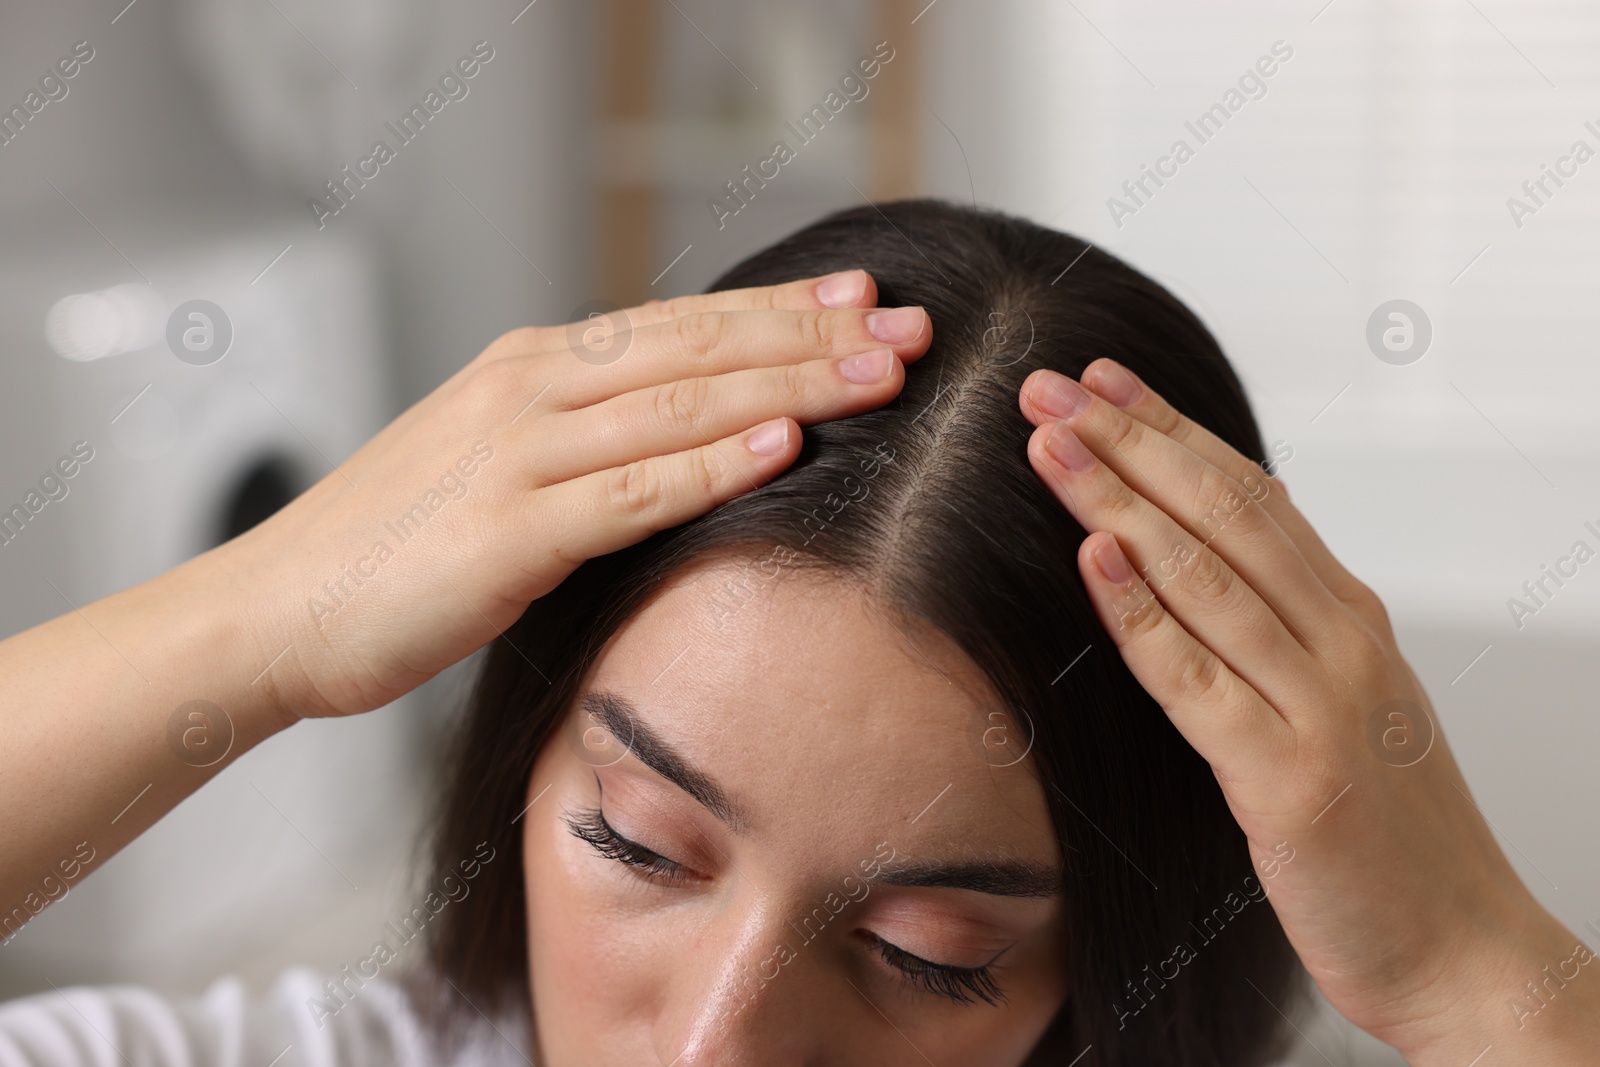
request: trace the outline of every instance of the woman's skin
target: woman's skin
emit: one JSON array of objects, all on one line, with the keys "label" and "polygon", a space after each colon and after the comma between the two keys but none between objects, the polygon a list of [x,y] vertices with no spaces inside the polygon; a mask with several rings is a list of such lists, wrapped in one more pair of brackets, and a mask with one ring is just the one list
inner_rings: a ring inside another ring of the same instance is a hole
[{"label": "woman's skin", "polygon": [[[980,670],[942,635],[890,614],[854,581],[789,568],[727,615],[717,594],[745,560],[702,560],[678,573],[614,635],[581,686],[567,729],[542,752],[532,774],[524,833],[530,960],[541,1065],[872,1065],[934,1062],[944,1067],[1021,1064],[1066,996],[1057,873],[1062,862],[1043,792],[1027,760],[986,758],[1000,705]],[[991,1004],[948,975],[923,986],[887,961],[878,939],[925,962],[960,968],[991,967]],[[575,835],[596,807],[617,836],[650,851],[620,855],[616,844]]]},{"label": "woman's skin", "polygon": [[[694,517],[777,474],[799,454],[800,427],[873,409],[892,399],[932,336],[921,309],[902,311],[899,332],[873,337],[875,286],[862,272],[630,308],[632,330],[622,359],[579,348],[577,327],[530,328],[506,334],[295,501],[249,532],[160,576],[0,641],[1,812],[0,919],[7,934],[253,745],[305,717],[354,714],[384,705],[489,641],[582,562]],[[888,886],[883,871],[1000,849],[1017,860],[1050,861],[1042,797],[1025,771],[992,773],[976,745],[990,700],[970,665],[932,634],[894,625],[862,590],[846,633],[805,624],[835,582],[786,576],[668,670],[663,646],[693,624],[695,567],[614,636],[589,682],[632,703],[635,719],[742,803],[750,825],[740,834],[643,763],[645,745],[590,747],[593,704],[574,708],[568,740],[543,752],[530,780],[528,847],[550,862],[528,871],[534,972],[549,1067],[650,1053],[667,1062],[784,1062],[843,1032],[854,1035],[862,1062],[923,1062],[894,1030],[903,1021],[934,1044],[934,1062],[1014,1062],[1064,995],[1042,949],[1054,936],[1048,898],[993,901],[967,890]],[[1442,737],[1407,767],[1383,747],[1390,701],[1407,701],[1413,726],[1433,713],[1373,594],[1335,562],[1279,485],[1145,388],[1118,392],[1116,364],[1100,359],[1083,373],[1089,403],[1070,413],[1071,380],[1045,370],[1030,376],[1019,399],[1033,467],[1087,530],[1078,565],[1108,631],[1135,675],[1213,768],[1260,864],[1294,851],[1276,870],[1268,899],[1319,987],[1342,1013],[1420,1065],[1567,1064],[1592,1060],[1600,1044],[1600,984],[1585,969],[1520,1021],[1511,1007],[1573,957],[1578,941],[1521,885],[1473,803]],[[956,1003],[898,985],[866,933],[935,962],[975,963],[974,915],[1017,944],[996,962],[1008,1008]],[[848,905],[739,1012],[725,1012],[742,966],[762,968],[796,909],[876,858],[879,843],[894,848],[861,900]],[[618,830],[686,865],[701,882],[654,885],[571,832],[597,803]],[[860,385],[840,373],[853,356],[885,373]],[[781,426],[769,453],[745,447],[754,426]],[[1130,558],[1141,576],[1122,582],[1116,560]],[[974,684],[928,678],[930,664]],[[199,699],[226,715],[189,717]],[[952,787],[912,824],[913,815],[947,783]],[[798,692],[763,684],[782,671]]]}]

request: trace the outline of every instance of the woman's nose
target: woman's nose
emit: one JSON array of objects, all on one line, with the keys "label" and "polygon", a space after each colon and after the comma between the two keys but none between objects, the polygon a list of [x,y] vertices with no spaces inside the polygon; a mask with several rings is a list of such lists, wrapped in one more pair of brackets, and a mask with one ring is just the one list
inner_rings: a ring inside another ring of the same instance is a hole
[{"label": "woman's nose", "polygon": [[817,953],[816,945],[808,949],[783,919],[748,915],[704,931],[691,950],[676,956],[670,965],[675,973],[663,976],[663,1011],[658,1020],[656,1050],[663,1064],[678,1067],[818,1067],[826,1062],[827,1027],[820,1027],[808,1007],[827,995],[826,990],[809,988],[818,980],[817,959],[805,960],[806,953]]}]

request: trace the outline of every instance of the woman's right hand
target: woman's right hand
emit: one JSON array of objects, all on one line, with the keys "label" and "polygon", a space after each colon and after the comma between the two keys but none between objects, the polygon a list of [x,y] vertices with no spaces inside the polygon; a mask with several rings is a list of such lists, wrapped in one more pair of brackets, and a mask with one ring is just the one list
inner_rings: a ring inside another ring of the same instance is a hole
[{"label": "woman's right hand", "polygon": [[623,548],[771,479],[798,455],[801,426],[874,409],[895,396],[905,380],[901,361],[919,358],[931,340],[931,324],[922,308],[877,310],[874,284],[865,271],[851,271],[825,279],[660,301],[567,326],[517,329],[505,335],[280,512],[214,552],[208,564],[236,590],[231,609],[258,632],[278,710],[285,718],[342,715],[382,706],[484,645],[585,560]]},{"label": "woman's right hand", "polygon": [[799,454],[800,427],[876,408],[899,393],[904,361],[920,357],[931,341],[931,324],[922,309],[877,310],[873,280],[860,270],[787,284],[652,302],[612,315],[621,337],[597,322],[515,330],[502,337],[295,500],[256,527],[176,568],[0,641],[0,815],[7,837],[0,863],[0,943],[248,748],[303,717],[351,714],[384,705],[488,642],[586,559],[620,549],[771,479]]}]

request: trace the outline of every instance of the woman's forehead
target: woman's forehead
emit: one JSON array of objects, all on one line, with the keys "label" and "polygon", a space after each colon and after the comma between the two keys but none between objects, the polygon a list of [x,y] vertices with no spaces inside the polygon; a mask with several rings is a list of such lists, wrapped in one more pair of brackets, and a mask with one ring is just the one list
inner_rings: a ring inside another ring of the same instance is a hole
[{"label": "woman's forehead", "polygon": [[[984,834],[1035,853],[1054,844],[1042,789],[1021,744],[1032,730],[1004,708],[983,673],[948,637],[881,607],[855,579],[818,570],[781,572],[745,596],[737,611],[718,614],[706,608],[744,564],[727,560],[683,571],[617,632],[589,673],[582,692],[617,698],[620,707],[737,794],[748,797],[759,818],[797,809],[828,812],[836,822],[875,828],[916,827],[965,839]],[[1001,734],[1015,743],[996,745]]]}]

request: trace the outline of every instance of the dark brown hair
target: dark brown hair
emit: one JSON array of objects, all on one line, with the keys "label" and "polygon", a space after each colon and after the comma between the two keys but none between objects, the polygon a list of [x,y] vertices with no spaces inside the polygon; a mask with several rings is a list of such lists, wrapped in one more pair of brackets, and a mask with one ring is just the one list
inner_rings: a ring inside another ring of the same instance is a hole
[{"label": "dark brown hair", "polygon": [[[789,546],[806,562],[867,584],[893,608],[951,636],[1034,731],[1032,754],[1065,859],[1069,998],[1029,1062],[1152,1067],[1250,1067],[1282,1053],[1280,1017],[1302,988],[1298,963],[1266,900],[1230,910],[1256,876],[1245,842],[1210,769],[1131,674],[1095,615],[1076,566],[1076,551],[1086,533],[1034,474],[1024,452],[1032,428],[1017,408],[1020,383],[1043,366],[1074,377],[1101,355],[1120,360],[1188,416],[1258,463],[1264,447],[1240,383],[1209,331],[1183,304],[1143,274],[1080,239],[1007,214],[919,198],[837,212],[758,252],[716,280],[711,290],[774,284],[849,268],[865,268],[877,282],[880,306],[922,305],[934,323],[930,351],[908,367],[903,392],[880,410],[806,428],[799,459],[769,483],[625,550],[586,562],[491,645],[448,763],[448,783],[432,845],[436,879],[487,839],[499,853],[478,878],[471,903],[447,909],[429,928],[426,976],[447,979],[480,1010],[511,1009],[530,1003],[519,816],[535,758],[571,705],[576,686],[607,639],[675,569],[713,549]],[[859,504],[841,510],[834,503],[867,458],[892,452]],[[1180,944],[1194,949],[1175,976],[1159,974]]]}]

